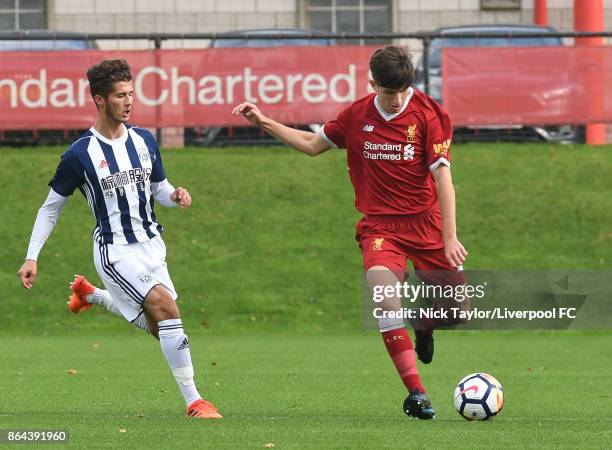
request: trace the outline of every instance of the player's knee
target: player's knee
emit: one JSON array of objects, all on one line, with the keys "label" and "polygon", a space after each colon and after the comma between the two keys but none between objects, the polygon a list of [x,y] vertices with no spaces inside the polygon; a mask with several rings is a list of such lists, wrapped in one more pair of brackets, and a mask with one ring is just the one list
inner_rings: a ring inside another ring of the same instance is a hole
[{"label": "player's knee", "polygon": [[177,307],[173,300],[163,300],[155,305],[155,307],[150,310],[151,314],[157,322],[164,320],[173,319],[179,319],[180,317]]},{"label": "player's knee", "polygon": [[403,269],[397,268],[392,268],[385,266],[381,265],[377,265],[369,268],[366,272],[366,278],[370,284],[375,283],[384,284],[395,283],[403,281],[405,277],[405,273]]},{"label": "player's knee", "polygon": [[379,265],[378,265],[370,267],[367,271],[369,274],[372,270],[372,272],[381,271],[390,271],[390,269],[385,266]]},{"label": "player's knee", "polygon": [[158,322],[162,320],[175,319],[179,319],[179,313],[175,302],[171,295],[165,288],[160,285],[156,285],[146,296],[144,304],[145,309],[155,322]]}]

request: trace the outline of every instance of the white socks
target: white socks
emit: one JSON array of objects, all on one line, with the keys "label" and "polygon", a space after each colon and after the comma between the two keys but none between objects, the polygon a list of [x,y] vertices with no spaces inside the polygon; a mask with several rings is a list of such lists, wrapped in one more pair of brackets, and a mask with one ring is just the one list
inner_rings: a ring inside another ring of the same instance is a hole
[{"label": "white socks", "polygon": [[183,330],[182,321],[179,319],[170,319],[158,322],[159,334],[159,339],[163,353],[174,376],[187,405],[188,405],[201,398],[193,380],[194,372],[191,360],[188,337]]},{"label": "white socks", "polygon": [[[175,378],[187,405],[191,404],[195,401],[201,398],[193,380],[194,372],[191,360],[188,337],[183,330],[182,321],[179,319],[171,319],[158,322],[159,332],[159,339],[162,351]],[[108,291],[96,287],[95,292],[86,296],[87,303],[95,303],[103,306],[110,312],[120,317],[124,318],[120,310],[115,304],[111,296]],[[142,314],[132,323],[136,326],[149,332],[148,323],[144,314]]]},{"label": "white socks", "polygon": [[[104,306],[107,310],[116,315],[120,317],[125,319],[119,308],[114,303],[108,291],[99,288],[95,288],[94,293],[86,296],[86,301],[93,304],[98,304]],[[135,326],[144,330],[149,333],[148,323],[144,314],[141,314],[137,319],[132,322]]]},{"label": "white socks", "polygon": [[403,318],[393,318],[383,317],[379,319],[379,328],[381,333],[397,329],[400,329],[405,327]]},{"label": "white socks", "polygon": [[86,301],[90,303],[100,304],[105,307],[111,312],[116,315],[123,317],[120,311],[114,303],[108,291],[99,288],[95,288],[94,293],[86,296]]}]

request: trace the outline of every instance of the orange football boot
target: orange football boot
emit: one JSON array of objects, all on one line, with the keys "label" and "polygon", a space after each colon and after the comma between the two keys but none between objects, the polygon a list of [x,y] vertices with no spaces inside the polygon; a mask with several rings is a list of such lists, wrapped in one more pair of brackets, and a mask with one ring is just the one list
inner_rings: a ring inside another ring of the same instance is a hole
[{"label": "orange football boot", "polygon": [[187,407],[186,412],[186,416],[195,418],[204,419],[219,419],[223,417],[215,407],[209,402],[202,399],[197,400]]},{"label": "orange football boot", "polygon": [[68,305],[69,310],[74,313],[80,313],[92,307],[93,305],[86,301],[86,295],[92,294],[95,290],[95,288],[83,275],[76,275],[74,280],[70,285],[72,292],[69,298]]}]

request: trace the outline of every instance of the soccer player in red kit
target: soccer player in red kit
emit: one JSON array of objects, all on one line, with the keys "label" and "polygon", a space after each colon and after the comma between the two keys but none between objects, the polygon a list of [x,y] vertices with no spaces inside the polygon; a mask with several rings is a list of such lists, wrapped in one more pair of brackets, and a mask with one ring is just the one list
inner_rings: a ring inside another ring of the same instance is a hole
[{"label": "soccer player in red kit", "polygon": [[[458,274],[468,253],[456,237],[455,196],[450,169],[450,156],[452,133],[450,120],[445,110],[427,95],[412,88],[414,69],[408,53],[400,47],[387,46],[373,53],[370,62],[373,93],[356,101],[341,111],[337,118],[326,123],[318,133],[297,130],[278,123],[263,115],[256,105],[246,102],[234,107],[233,114],[240,115],[286,144],[313,157],[333,148],[347,148],[349,175],[356,194],[355,207],[365,215],[357,225],[356,234],[363,256],[363,265],[370,288],[397,284],[404,276],[407,258],[411,260],[417,272],[444,271]],[[409,394],[404,403],[404,411],[409,415],[422,419],[432,419],[435,415],[417,370],[415,352],[423,363],[431,362],[433,355],[432,329],[416,330],[416,353],[402,319],[390,314],[379,318],[379,325],[386,348]],[[377,306],[386,311],[399,311],[401,307],[400,297],[387,297]]]}]

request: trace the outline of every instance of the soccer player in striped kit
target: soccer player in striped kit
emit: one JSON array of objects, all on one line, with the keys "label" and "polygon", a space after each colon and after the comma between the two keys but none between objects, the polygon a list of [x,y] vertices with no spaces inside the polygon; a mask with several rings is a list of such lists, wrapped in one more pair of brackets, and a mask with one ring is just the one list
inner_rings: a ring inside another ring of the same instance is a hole
[{"label": "soccer player in striped kit", "polygon": [[187,336],[184,332],[176,301],[177,295],[165,263],[166,249],[160,234],[163,230],[154,213],[155,201],[166,207],[190,207],[191,197],[183,187],[174,188],[167,179],[157,144],[150,131],[127,124],[133,105],[132,73],[126,60],[104,60],[87,71],[92,96],[97,108],[97,122],[63,154],[54,176],[49,183],[50,191],[36,218],[25,261],[18,273],[23,287],[30,290],[36,280],[38,255],[70,196],[78,188],[85,198],[95,218],[93,245],[95,267],[106,289],[97,289],[82,276],[77,276],[71,285],[70,310],[78,314],[97,303],[156,337],[187,405],[186,416],[200,418],[222,418],[218,410],[200,396],[193,379],[194,375]]},{"label": "soccer player in striped kit", "polygon": [[[246,102],[234,107],[233,114],[240,115],[286,144],[311,156],[316,156],[332,148],[346,148],[349,174],[356,196],[356,208],[365,215],[357,225],[356,236],[362,252],[364,269],[370,288],[392,286],[403,281],[407,259],[411,259],[417,273],[426,283],[454,285],[464,283],[462,268],[467,252],[456,237],[455,196],[450,170],[451,123],[445,110],[427,95],[412,88],[414,70],[409,56],[403,48],[388,46],[376,51],[370,61],[373,93],[356,101],[341,111],[337,118],[324,124],[318,134],[294,129],[266,117],[254,104]],[[435,413],[418,373],[414,349],[402,318],[389,316],[379,318],[379,327],[387,350],[408,392],[403,408],[407,414],[422,419],[432,419]],[[429,363],[433,356],[433,328],[445,323],[431,321],[415,328],[417,355],[422,362]],[[400,311],[400,297],[389,297],[379,304],[386,312]]]}]

